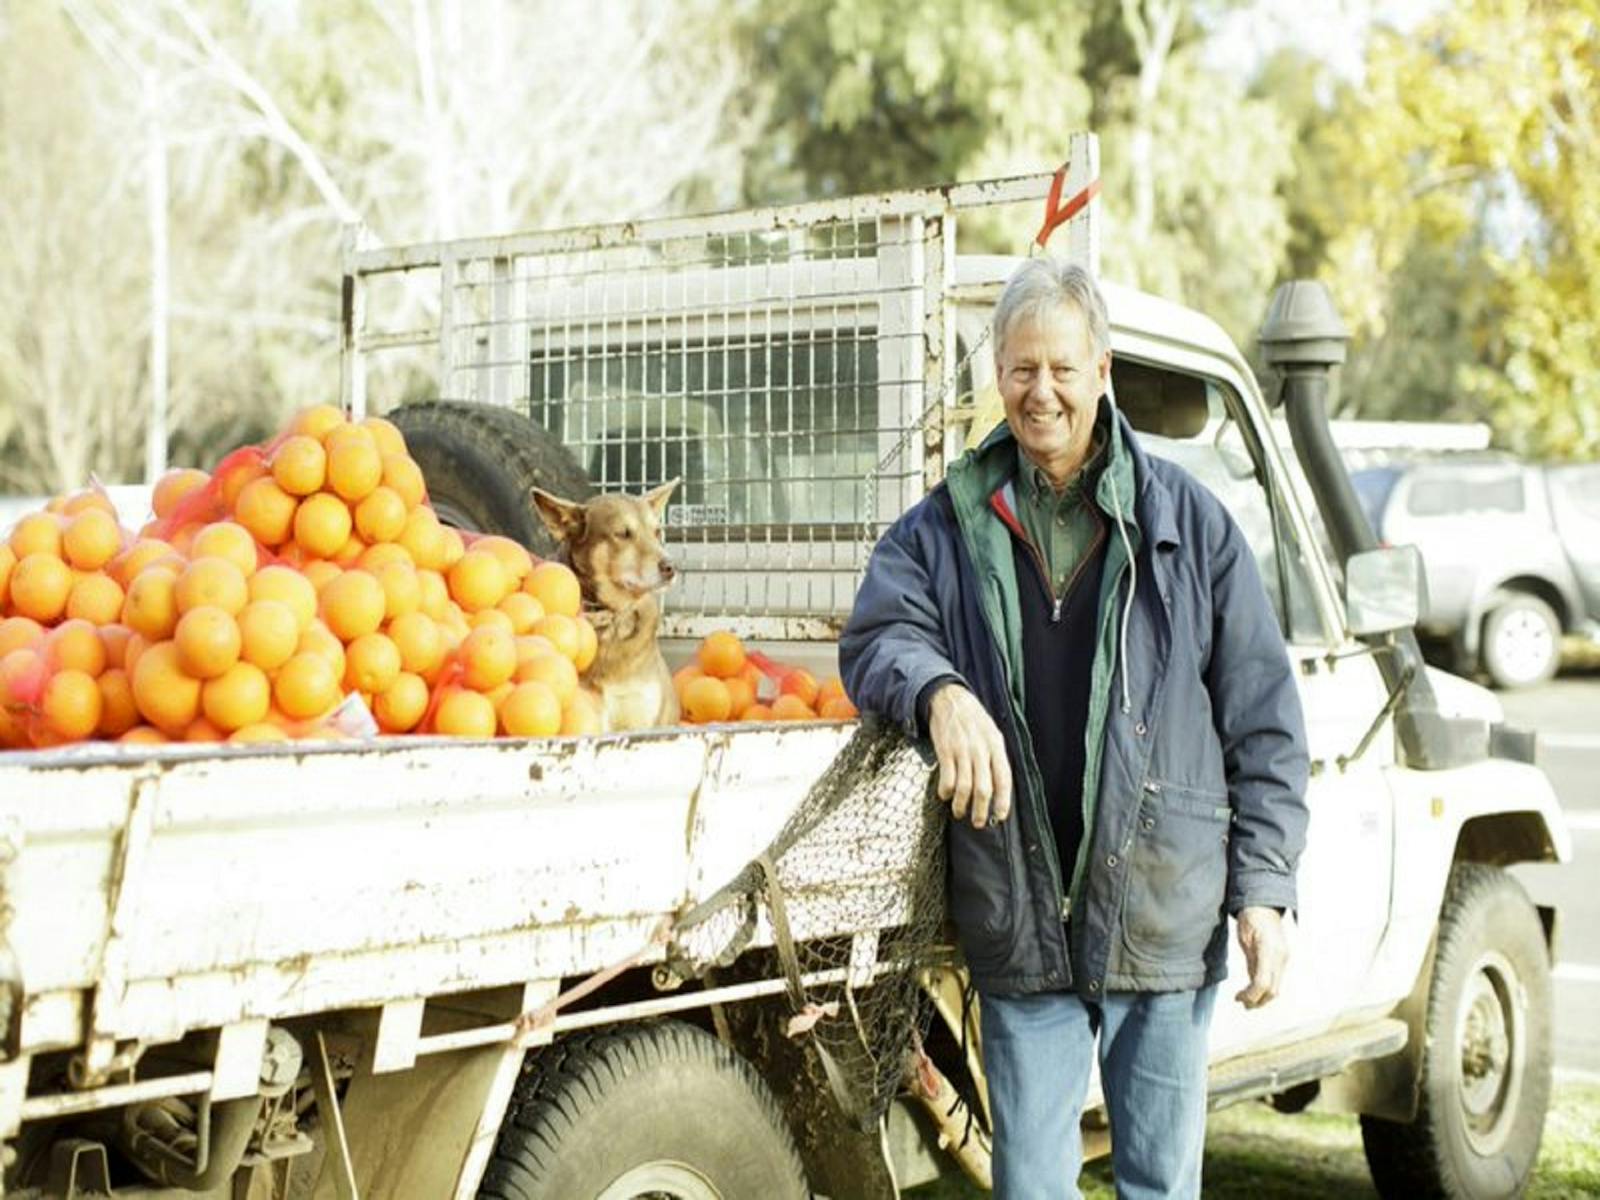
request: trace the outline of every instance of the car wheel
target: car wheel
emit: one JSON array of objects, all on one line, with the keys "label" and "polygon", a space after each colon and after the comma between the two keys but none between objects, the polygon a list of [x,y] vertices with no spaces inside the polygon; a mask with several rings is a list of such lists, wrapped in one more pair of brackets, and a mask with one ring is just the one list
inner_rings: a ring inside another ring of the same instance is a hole
[{"label": "car wheel", "polygon": [[1481,652],[1484,668],[1494,686],[1505,689],[1525,687],[1546,681],[1554,675],[1559,664],[1561,628],[1555,611],[1539,597],[1526,593],[1509,592],[1504,594],[1489,612],[1484,621]]},{"label": "car wheel", "polygon": [[664,1022],[573,1036],[528,1057],[479,1193],[480,1200],[802,1200],[810,1194],[796,1148],[775,1098],[751,1065],[712,1036],[684,1023]]},{"label": "car wheel", "polygon": [[1419,1108],[1409,1125],[1363,1115],[1361,1125],[1367,1161],[1377,1190],[1383,1198],[1447,1197],[1453,1200],[1487,1200],[1521,1195],[1531,1176],[1541,1139],[1551,1088],[1551,988],[1549,956],[1540,919],[1521,885],[1502,870],[1478,864],[1458,864],[1452,875],[1441,917],[1427,1008],[1421,1064]]}]

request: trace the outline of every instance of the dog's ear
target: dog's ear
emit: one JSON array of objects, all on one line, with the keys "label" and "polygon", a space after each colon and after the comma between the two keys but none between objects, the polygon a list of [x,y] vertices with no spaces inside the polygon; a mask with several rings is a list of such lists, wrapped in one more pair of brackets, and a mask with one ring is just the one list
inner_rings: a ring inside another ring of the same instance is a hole
[{"label": "dog's ear", "polygon": [[672,493],[681,482],[681,478],[675,478],[645,493],[641,498],[653,509],[658,521],[664,520],[665,509]]},{"label": "dog's ear", "polygon": [[537,487],[531,487],[530,493],[535,509],[552,537],[559,542],[569,542],[582,535],[585,523],[584,510],[581,504],[562,499]]}]

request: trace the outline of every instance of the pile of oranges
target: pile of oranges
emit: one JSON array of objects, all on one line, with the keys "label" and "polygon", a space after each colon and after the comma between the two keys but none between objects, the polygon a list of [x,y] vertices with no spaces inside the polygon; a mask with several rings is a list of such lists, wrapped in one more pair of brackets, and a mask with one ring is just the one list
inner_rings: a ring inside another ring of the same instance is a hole
[{"label": "pile of oranges", "polygon": [[683,721],[691,725],[725,721],[786,721],[853,718],[859,714],[836,676],[819,682],[812,673],[802,668],[780,666],[759,655],[748,654],[740,639],[732,631],[718,630],[705,637],[697,649],[695,658],[673,675]]},{"label": "pile of oranges", "polygon": [[273,444],[230,454],[214,471],[172,470],[153,489],[154,519],[134,535],[119,526],[112,504],[98,488],[60,497],[17,523],[0,549],[0,747],[50,747],[84,740],[253,742],[345,735],[352,696],[359,696],[382,733],[495,737],[597,732],[600,715],[577,679],[596,653],[595,631],[582,615],[579,582],[560,562],[539,562],[510,538],[468,538],[441,524],[426,500],[424,479],[395,426],[379,418],[350,423],[338,408],[323,405],[301,411]]}]

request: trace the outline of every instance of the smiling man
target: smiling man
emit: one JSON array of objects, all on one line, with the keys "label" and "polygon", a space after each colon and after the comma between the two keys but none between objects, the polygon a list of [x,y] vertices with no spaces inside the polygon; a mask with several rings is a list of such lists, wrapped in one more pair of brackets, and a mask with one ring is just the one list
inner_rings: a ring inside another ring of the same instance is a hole
[{"label": "smiling man", "polygon": [[1294,871],[1305,838],[1307,758],[1301,711],[1282,638],[1245,539],[1216,498],[1178,467],[1146,456],[1108,396],[1111,356],[1106,304],[1092,278],[1079,268],[1042,257],[1023,263],[1004,288],[993,322],[996,375],[1007,421],[948,470],[947,481],[898,521],[876,547],[839,648],[851,699],[930,738],[939,762],[939,794],[951,802],[949,906],[980,1002],[982,1045],[994,1126],[994,1183],[1000,1200],[1078,1197],[1079,1117],[1097,1047],[1111,1123],[1115,1174],[1120,1197],[1198,1197],[1205,1121],[1207,1028],[1227,962],[1227,916],[1235,916],[1251,979],[1236,999],[1253,1008],[1275,997],[1288,957],[1280,917],[1295,904]]}]

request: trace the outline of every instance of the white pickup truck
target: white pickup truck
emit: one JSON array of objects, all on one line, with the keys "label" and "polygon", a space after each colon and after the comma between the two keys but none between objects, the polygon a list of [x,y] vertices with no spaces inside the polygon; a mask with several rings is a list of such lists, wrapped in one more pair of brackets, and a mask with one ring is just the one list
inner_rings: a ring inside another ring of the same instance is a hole
[{"label": "white pickup truck", "polygon": [[[270,748],[80,748],[0,755],[1,1116],[6,1194],[45,1197],[501,1197],[525,1200],[800,1197],[875,1200],[957,1168],[987,1181],[987,1108],[975,1021],[948,953],[903,939],[939,857],[939,817],[914,750],[849,724],[678,729],[600,738],[470,743],[420,739]],[[347,243],[342,382],[350,411],[382,410],[404,429],[441,514],[541,545],[525,487],[635,489],[683,476],[668,523],[684,582],[669,600],[669,655],[726,626],[785,660],[826,668],[871,542],[995,416],[983,326],[1012,259],[958,253],[957,217],[1045,199],[1049,175],[740,213],[395,248]],[[1548,1101],[1555,913],[1532,905],[1504,868],[1571,855],[1555,796],[1488,692],[1422,668],[1404,631],[1418,608],[1413,559],[1373,548],[1327,442],[1321,399],[1342,335],[1313,288],[1282,292],[1262,334],[1303,468],[1284,458],[1245,356],[1205,316],[1145,294],[1109,286],[1117,398],[1152,452],[1177,459],[1220,493],[1256,547],[1302,687],[1314,768],[1293,965],[1282,998],[1255,1013],[1224,1004],[1213,1029],[1212,1097],[1358,1113],[1382,1194],[1512,1195],[1530,1175]],[[900,1005],[910,1058],[894,1047],[868,1100],[840,1078],[841,1047],[860,1034],[867,998],[910,965],[927,1004]],[[800,850],[764,859],[847,746],[877,755]],[[734,894],[733,927],[696,952],[677,943],[709,898]],[[1092,138],[1076,138],[1066,196],[1084,190],[1097,162]],[[1093,201],[1061,237],[1094,264]],[[1084,1138],[1103,1151],[1106,1121],[1091,1105]],[[912,783],[898,808],[881,802],[888,777]]]}]

